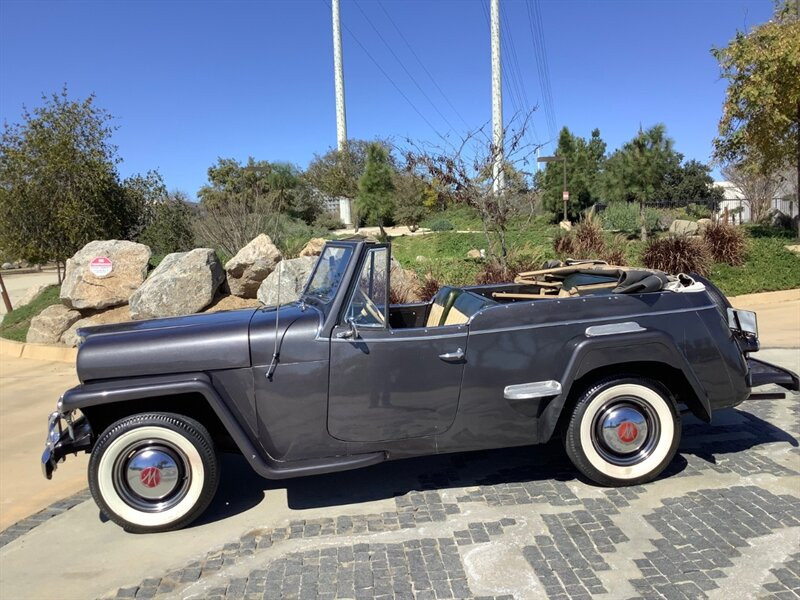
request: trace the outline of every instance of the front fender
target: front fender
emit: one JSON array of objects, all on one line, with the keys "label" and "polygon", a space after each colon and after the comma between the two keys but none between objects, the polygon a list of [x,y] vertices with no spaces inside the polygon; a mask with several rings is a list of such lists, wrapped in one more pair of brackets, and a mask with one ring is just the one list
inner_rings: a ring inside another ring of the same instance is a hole
[{"label": "front fender", "polygon": [[384,452],[336,457],[331,459],[299,461],[292,463],[282,463],[257,449],[229,408],[221,398],[206,373],[194,373],[132,378],[123,380],[94,382],[77,386],[64,393],[59,404],[59,411],[66,414],[73,410],[103,404],[190,393],[199,393],[204,397],[252,468],[261,476],[270,479],[281,479],[299,476],[331,472],[375,464],[385,459]]},{"label": "front fender", "polygon": [[257,472],[269,477],[272,472],[270,457],[262,458],[262,453],[257,449],[229,408],[221,398],[206,373],[183,373],[183,374],[133,378],[114,381],[105,381],[83,384],[67,390],[63,395],[60,402],[60,410],[65,413],[74,410],[102,404],[114,403],[156,397],[164,397],[190,393],[199,393],[208,403],[243,455]]},{"label": "front fender", "polygon": [[595,370],[619,364],[621,371],[626,363],[653,363],[654,366],[665,365],[681,371],[698,401],[698,416],[707,422],[711,421],[711,407],[709,398],[686,359],[670,336],[664,332],[656,330],[640,330],[638,331],[592,337],[584,335],[578,336],[568,342],[565,349],[568,359],[561,378],[562,392],[552,400],[542,412],[539,423],[539,431],[540,439],[545,440],[550,438],[554,432],[560,416],[577,380]]}]

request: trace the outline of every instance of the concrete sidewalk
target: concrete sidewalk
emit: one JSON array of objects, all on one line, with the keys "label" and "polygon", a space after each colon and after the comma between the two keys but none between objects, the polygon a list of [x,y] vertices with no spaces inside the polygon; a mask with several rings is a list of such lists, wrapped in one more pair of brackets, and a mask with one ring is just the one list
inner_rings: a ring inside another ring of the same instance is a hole
[{"label": "concrete sidewalk", "polygon": [[743,295],[729,298],[732,304],[736,308],[756,311],[758,320],[759,336],[763,348],[800,348],[800,289]]},{"label": "concrete sidewalk", "polygon": [[63,391],[77,384],[74,364],[55,362],[44,362],[0,355],[0,530],[66,496],[86,487],[86,455],[71,459],[60,465],[52,481],[47,481],[42,475],[38,459],[44,448],[48,415],[55,409],[55,404]]}]

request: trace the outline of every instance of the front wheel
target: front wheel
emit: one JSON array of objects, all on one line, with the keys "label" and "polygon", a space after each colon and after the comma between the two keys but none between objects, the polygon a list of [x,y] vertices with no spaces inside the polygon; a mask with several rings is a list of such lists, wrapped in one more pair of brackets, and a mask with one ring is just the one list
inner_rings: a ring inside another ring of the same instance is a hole
[{"label": "front wheel", "polygon": [[218,462],[211,437],[204,426],[191,418],[171,413],[150,413],[131,416],[115,422],[101,435],[92,452],[88,469],[90,491],[101,510],[113,521],[128,531],[138,533],[168,531],[186,526],[205,510],[215,494],[219,477]]},{"label": "front wheel", "polygon": [[615,486],[637,485],[656,478],[670,462],[676,453],[681,435],[680,416],[670,393],[663,385],[653,380],[634,377],[615,377],[602,380],[582,393],[574,407],[564,438],[567,454],[578,470],[590,479],[602,485]]}]

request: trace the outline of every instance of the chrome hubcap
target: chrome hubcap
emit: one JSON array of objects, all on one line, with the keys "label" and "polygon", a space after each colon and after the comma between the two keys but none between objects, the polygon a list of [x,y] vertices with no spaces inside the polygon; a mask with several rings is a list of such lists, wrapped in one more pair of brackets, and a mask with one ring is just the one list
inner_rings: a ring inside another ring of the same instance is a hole
[{"label": "chrome hubcap", "polygon": [[660,434],[659,422],[654,410],[650,404],[640,398],[632,396],[621,396],[609,400],[595,415],[591,430],[593,445],[602,458],[612,464],[622,466],[630,466],[641,462],[649,456],[657,445]]},{"label": "chrome hubcap", "polygon": [[603,418],[601,424],[601,430],[604,443],[612,450],[621,454],[625,454],[637,451],[641,448],[647,438],[648,428],[645,416],[632,406],[617,406],[608,411]]},{"label": "chrome hubcap", "polygon": [[148,439],[136,442],[125,449],[116,460],[114,468],[114,485],[121,498],[133,508],[146,512],[162,512],[176,506],[185,496],[191,481],[191,472],[188,460],[180,449],[165,440]]},{"label": "chrome hubcap", "polygon": [[179,469],[176,457],[166,449],[145,448],[136,452],[132,458],[128,461],[126,471],[126,480],[132,492],[145,499],[156,500],[163,498],[175,489],[179,480]]}]

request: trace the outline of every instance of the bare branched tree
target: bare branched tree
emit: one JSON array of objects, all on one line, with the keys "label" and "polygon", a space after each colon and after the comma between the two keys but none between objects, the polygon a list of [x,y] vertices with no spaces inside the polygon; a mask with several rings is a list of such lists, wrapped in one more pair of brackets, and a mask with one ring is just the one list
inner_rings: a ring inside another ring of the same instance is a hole
[{"label": "bare branched tree", "polygon": [[[475,208],[481,217],[483,230],[487,244],[487,253],[505,268],[509,250],[507,237],[508,223],[521,191],[515,182],[531,176],[530,166],[536,151],[540,146],[529,142],[526,136],[533,111],[526,113],[517,113],[511,120],[507,129],[505,149],[494,146],[486,132],[487,124],[464,135],[459,144],[446,147],[438,145],[421,145],[409,139],[404,154],[408,169],[431,179],[444,188],[455,201]],[[494,173],[493,164],[502,156],[501,173],[507,184],[504,190],[497,193],[493,191],[496,178],[502,177]]]},{"label": "bare branched tree", "polygon": [[743,164],[729,164],[722,168],[722,175],[740,190],[743,197],[743,202],[750,208],[750,218],[752,222],[760,222],[769,216],[774,198],[781,184],[781,177],[777,174],[764,175],[758,171]]}]

